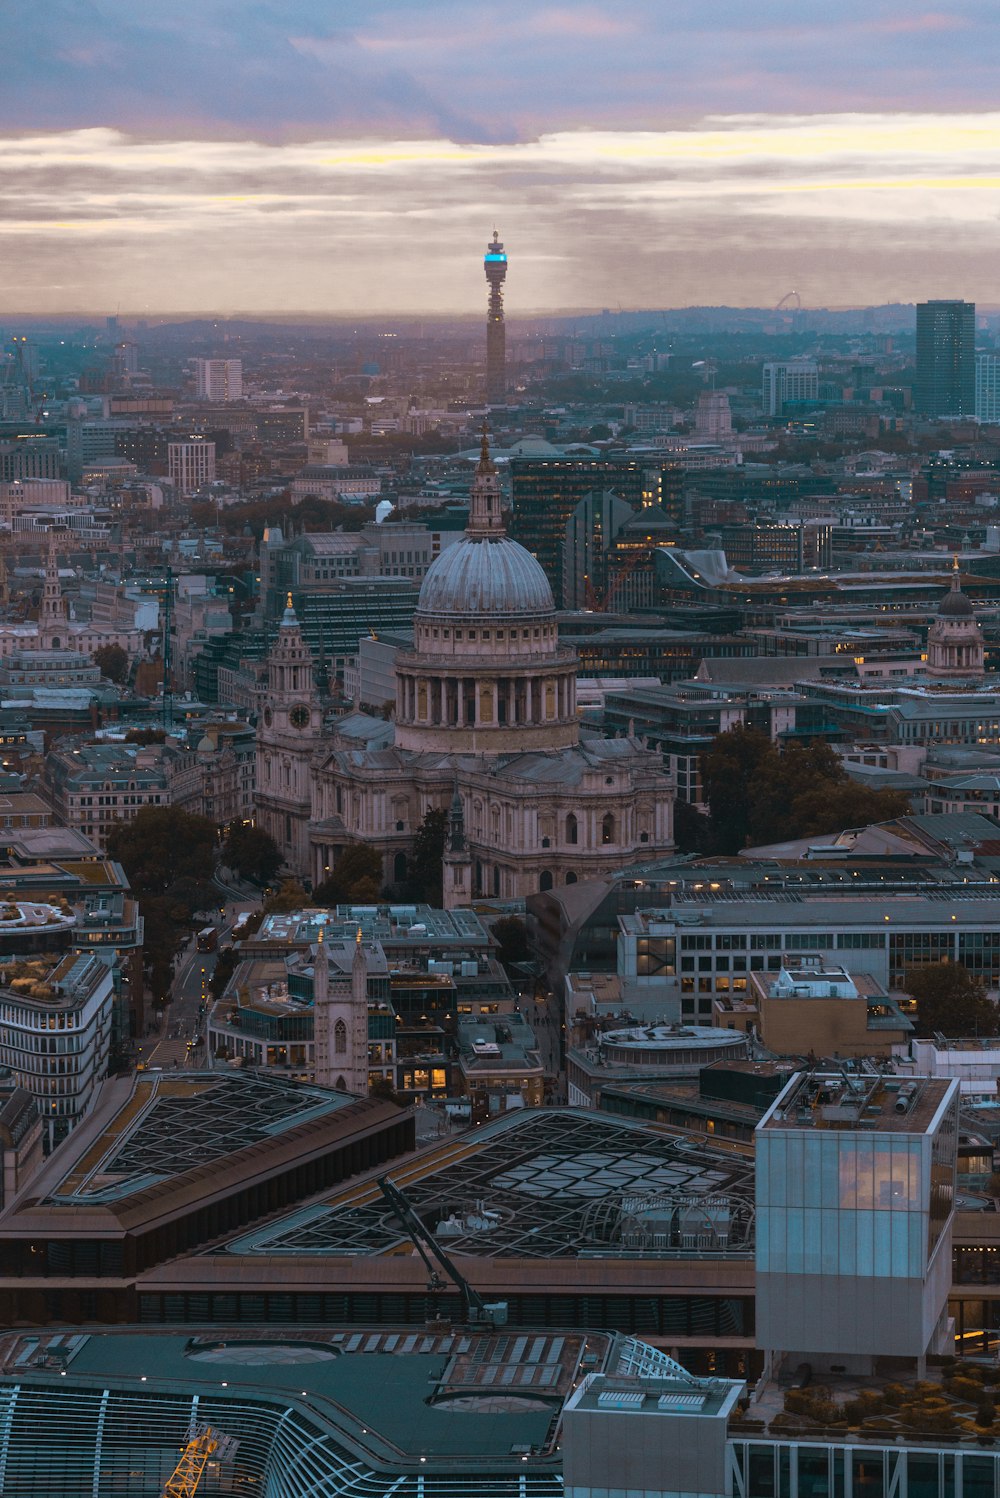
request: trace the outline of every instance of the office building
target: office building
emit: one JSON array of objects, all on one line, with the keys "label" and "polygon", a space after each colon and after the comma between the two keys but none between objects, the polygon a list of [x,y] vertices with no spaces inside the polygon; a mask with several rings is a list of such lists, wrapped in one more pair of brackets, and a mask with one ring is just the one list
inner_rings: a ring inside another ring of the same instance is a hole
[{"label": "office building", "polygon": [[242,363],[241,359],[219,358],[197,358],[194,362],[197,395],[199,399],[224,403],[240,401],[243,396]]},{"label": "office building", "polygon": [[[11,963],[5,969],[6,983],[0,990],[0,1061],[19,1085],[34,1097],[42,1117],[46,1145],[51,1149],[83,1119],[107,1071],[112,1025],[114,966],[96,956],[70,954],[47,970],[44,962]],[[60,910],[52,909],[51,918],[56,926],[66,919]]]},{"label": "office building", "polygon": [[975,304],[958,300],[934,300],[916,305],[916,372],[914,403],[917,413],[934,418],[972,418],[975,413],[976,378],[975,359]]},{"label": "office building", "polygon": [[769,361],[764,364],[762,376],[762,409],[765,416],[778,418],[793,415],[805,408],[815,406],[818,401],[818,366],[814,360],[799,359],[788,361]]},{"label": "office building", "polygon": [[511,459],[511,504],[510,535],[530,552],[542,566],[556,600],[564,597],[564,554],[566,527],[573,513],[588,494],[610,491],[636,511],[642,507],[647,489],[646,465],[635,459],[588,459],[555,458],[551,459]]},{"label": "office building", "polygon": [[975,417],[978,422],[992,425],[1000,423],[1000,354],[994,353],[978,354],[975,363]]},{"label": "office building", "polygon": [[214,481],[216,475],[215,462],[216,450],[214,441],[197,436],[181,441],[168,442],[168,475],[179,497],[189,497],[204,486]]},{"label": "office building", "polygon": [[484,258],[485,273],[489,288],[487,321],[486,400],[488,405],[503,405],[506,400],[506,356],[503,287],[507,272],[507,255],[495,229],[492,240],[488,245]]},{"label": "office building", "polygon": [[955,1193],[959,1084],[956,1080],[919,1078],[902,1081],[871,1071],[798,1074],[782,1091],[756,1129],[756,1332],[758,1345],[794,1368],[803,1363],[869,1374],[877,1357],[911,1359],[922,1374],[927,1356],[949,1351],[947,1303],[952,1271],[952,1221]]}]

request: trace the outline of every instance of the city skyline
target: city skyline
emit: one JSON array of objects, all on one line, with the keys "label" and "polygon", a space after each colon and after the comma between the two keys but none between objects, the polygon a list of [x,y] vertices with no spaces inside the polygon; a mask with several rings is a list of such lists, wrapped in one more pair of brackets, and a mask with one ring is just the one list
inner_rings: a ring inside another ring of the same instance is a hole
[{"label": "city skyline", "polygon": [[100,8],[57,6],[8,21],[11,62],[0,107],[5,173],[0,312],[237,313],[475,313],[482,303],[478,248],[495,225],[516,255],[510,314],[622,306],[773,305],[794,286],[807,306],[850,306],[951,295],[991,306],[1000,131],[988,67],[989,33],[1000,22],[957,0],[914,12],[890,0],[869,9],[851,1],[832,18],[779,0],[722,26],[685,1],[619,14],[601,5],[514,4],[500,18],[469,4],[338,6],[336,27],[315,0],[249,8],[175,4],[167,16],[137,17],[118,0]]}]

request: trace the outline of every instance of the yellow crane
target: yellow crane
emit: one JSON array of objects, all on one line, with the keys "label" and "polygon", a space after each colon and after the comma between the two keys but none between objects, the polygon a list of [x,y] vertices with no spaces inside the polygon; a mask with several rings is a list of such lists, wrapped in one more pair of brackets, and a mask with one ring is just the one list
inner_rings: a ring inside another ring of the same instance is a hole
[{"label": "yellow crane", "polygon": [[164,1486],[162,1498],[193,1498],[209,1461],[214,1455],[222,1462],[235,1448],[236,1442],[206,1425],[190,1432],[190,1437],[172,1474]]}]

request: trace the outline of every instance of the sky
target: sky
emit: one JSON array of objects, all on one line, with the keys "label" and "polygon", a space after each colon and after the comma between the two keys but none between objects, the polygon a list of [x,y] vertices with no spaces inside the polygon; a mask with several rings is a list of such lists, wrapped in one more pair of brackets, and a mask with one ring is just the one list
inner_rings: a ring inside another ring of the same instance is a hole
[{"label": "sky", "polygon": [[474,313],[486,306],[481,256],[495,224],[509,253],[507,315],[588,308],[708,305],[772,306],[794,288],[805,306],[850,306],[952,295],[996,305],[1000,189],[999,9],[992,0],[719,0],[631,0],[631,4],[497,0],[162,0],[157,7],[128,0],[0,0],[4,69],[0,100],[0,313],[224,314]]}]

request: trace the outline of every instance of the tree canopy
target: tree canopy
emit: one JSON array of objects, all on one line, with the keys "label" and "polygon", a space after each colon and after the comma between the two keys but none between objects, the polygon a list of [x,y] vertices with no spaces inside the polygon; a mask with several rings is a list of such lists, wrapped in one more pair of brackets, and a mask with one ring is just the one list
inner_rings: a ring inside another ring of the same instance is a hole
[{"label": "tree canopy", "polygon": [[338,859],[330,876],[314,889],[313,896],[316,903],[323,905],[335,905],[345,903],[370,903],[379,899],[382,883],[382,859],[377,850],[366,844],[356,842],[347,845]]},{"label": "tree canopy", "polygon": [[987,996],[984,986],[963,964],[939,962],[908,969],[904,976],[904,990],[914,998],[917,1008],[917,1033],[927,1037],[939,1033],[951,1038],[964,1038],[974,1036],[992,1037],[1000,1034],[1000,1010]]},{"label": "tree canopy", "polygon": [[174,959],[196,912],[214,903],[215,891],[211,881],[214,866],[216,831],[210,820],[170,807],[145,807],[131,821],[112,824],[105,843],[108,855],[121,863],[140,904],[144,923],[143,963],[154,999],[164,1001],[169,993]]},{"label": "tree canopy", "polygon": [[119,684],[125,681],[129,666],[129,656],[123,647],[116,643],[109,643],[94,650],[93,659],[100,669],[103,676],[114,683]]},{"label": "tree canopy", "polygon": [[[890,790],[872,790],[851,780],[834,748],[822,741],[790,744],[781,751],[760,729],[740,725],[717,736],[701,760],[702,793],[708,805],[707,851],[731,855],[746,846],[821,835],[850,827],[864,826],[905,814],[910,808],[904,795]],[[693,827],[687,834],[693,842],[698,833]]]},{"label": "tree canopy", "polygon": [[448,824],[448,814],[444,809],[428,808],[415,837],[413,851],[408,864],[408,880],[413,892],[412,897],[434,906],[440,906],[443,898],[443,860]]},{"label": "tree canopy", "polygon": [[283,863],[283,855],[271,835],[261,828],[234,820],[228,827],[222,849],[222,858],[225,864],[240,877],[262,885],[269,883],[277,874]]}]

